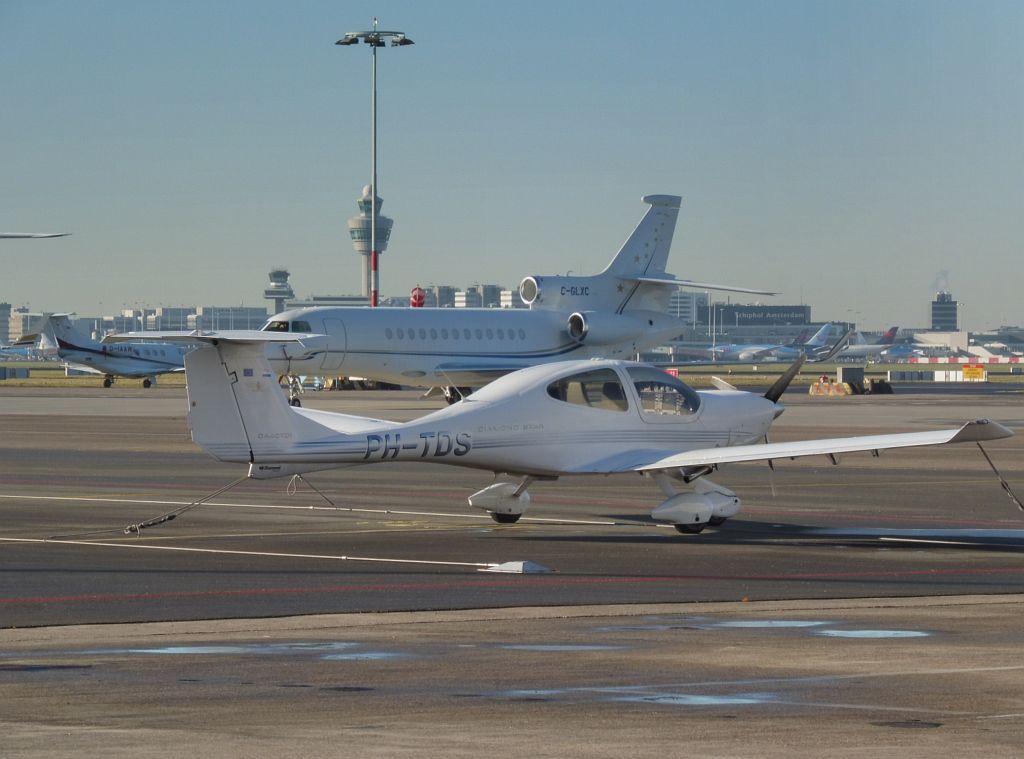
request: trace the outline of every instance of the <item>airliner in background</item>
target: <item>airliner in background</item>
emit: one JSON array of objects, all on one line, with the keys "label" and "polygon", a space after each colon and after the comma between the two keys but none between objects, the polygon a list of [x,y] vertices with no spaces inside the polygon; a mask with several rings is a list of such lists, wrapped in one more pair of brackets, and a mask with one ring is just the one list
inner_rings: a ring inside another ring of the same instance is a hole
[{"label": "airliner in background", "polygon": [[869,343],[858,331],[848,345],[838,354],[837,359],[842,360],[857,358],[878,358],[883,351],[893,348],[899,330],[899,326],[892,326],[875,343]]},{"label": "airliner in background", "polygon": [[52,329],[57,346],[57,354],[71,366],[90,372],[104,375],[103,387],[111,387],[117,377],[142,378],[142,386],[148,388],[157,382],[157,375],[184,371],[184,355],[191,347],[175,343],[166,343],[145,341],[131,342],[100,343],[74,329],[68,314],[51,314],[40,332]]},{"label": "airliner in background", "polygon": [[793,361],[803,355],[812,361],[827,357],[832,357],[841,350],[840,341],[848,339],[849,335],[837,324],[830,322],[823,325],[811,338],[802,343],[778,344],[727,344],[703,348],[704,355],[710,357],[711,362],[716,363],[767,361]]}]

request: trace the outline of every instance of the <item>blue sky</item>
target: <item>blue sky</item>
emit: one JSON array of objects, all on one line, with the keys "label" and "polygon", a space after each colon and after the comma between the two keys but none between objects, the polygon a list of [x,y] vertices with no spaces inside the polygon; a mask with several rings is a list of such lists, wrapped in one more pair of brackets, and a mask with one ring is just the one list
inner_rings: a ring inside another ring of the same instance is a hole
[{"label": "blue sky", "polygon": [[108,313],[137,304],[260,305],[269,267],[287,265],[297,294],[358,292],[359,263],[345,227],[370,172],[370,54],[367,46],[336,47],[333,41],[380,18],[382,28],[404,30],[417,44],[379,52],[379,192],[396,227],[381,266],[383,294],[405,294],[414,284],[495,282],[514,287],[527,274],[594,273],[605,265],[643,213],[644,193],[678,193],[684,199],[668,269],[677,276],[783,291],[768,303],[810,303],[815,318],[852,318],[868,328],[927,324],[927,304],[944,276],[972,330],[1024,321],[1024,4],[1017,2],[823,2],[813,1],[485,2],[131,2],[127,0],[0,0],[0,146],[0,226],[6,231],[72,231],[70,239],[4,242],[0,299],[37,309]]}]

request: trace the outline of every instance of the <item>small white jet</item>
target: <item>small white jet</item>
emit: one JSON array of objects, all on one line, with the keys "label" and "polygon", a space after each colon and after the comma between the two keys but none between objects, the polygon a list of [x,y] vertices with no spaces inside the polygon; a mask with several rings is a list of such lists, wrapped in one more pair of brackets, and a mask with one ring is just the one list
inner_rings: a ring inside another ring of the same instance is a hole
[{"label": "small white jet", "polygon": [[[671,523],[681,532],[700,532],[707,525],[720,525],[741,510],[737,494],[707,478],[721,464],[820,455],[834,458],[840,453],[965,442],[979,442],[1012,436],[1012,431],[994,421],[978,420],[953,429],[782,443],[763,442],[774,420],[782,413],[781,395],[801,367],[801,358],[763,396],[730,388],[697,392],[675,377],[650,365],[612,360],[559,362],[522,369],[498,379],[460,402],[406,423],[291,407],[266,358],[265,341],[274,336],[256,332],[249,340],[211,335],[196,338],[206,344],[185,357],[191,434],[194,442],[220,461],[249,464],[248,478],[267,479],[342,467],[393,462],[412,462],[456,465],[510,476],[516,480],[497,482],[468,497],[471,505],[489,512],[497,523],[515,523],[531,503],[527,487],[534,481],[577,475],[636,473],[652,477],[667,498],[651,512],[655,520]],[[693,486],[690,492],[677,492],[677,482]]]},{"label": "small white jet", "polygon": [[116,377],[143,378],[142,386],[147,388],[156,383],[157,375],[184,371],[184,357],[190,346],[175,343],[139,342],[123,342],[109,343],[96,341],[75,329],[67,313],[49,315],[48,324],[52,330],[57,346],[57,354],[69,364],[89,372],[104,375],[103,387],[112,387]]}]

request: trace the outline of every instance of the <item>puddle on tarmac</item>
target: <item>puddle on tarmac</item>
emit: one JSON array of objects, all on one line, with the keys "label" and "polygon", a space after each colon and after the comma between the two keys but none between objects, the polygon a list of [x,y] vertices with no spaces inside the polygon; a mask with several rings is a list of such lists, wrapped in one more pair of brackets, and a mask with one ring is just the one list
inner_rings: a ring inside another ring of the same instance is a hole
[{"label": "puddle on tarmac", "polygon": [[626,646],[596,644],[592,645],[582,644],[506,644],[498,647],[507,650],[545,652],[580,652],[599,651],[622,650]]},{"label": "puddle on tarmac", "polygon": [[412,654],[400,652],[372,651],[355,651],[351,652],[323,655],[321,658],[326,661],[375,661],[404,658],[413,658]]},{"label": "puddle on tarmac", "polygon": [[780,620],[737,620],[717,622],[702,626],[703,629],[726,629],[730,628],[743,629],[774,629],[797,628],[807,628],[825,625],[834,624],[834,622],[820,621]]},{"label": "puddle on tarmac", "polygon": [[293,642],[289,643],[256,643],[179,646],[167,646],[150,648],[100,649],[81,652],[90,655],[131,654],[179,655],[242,655],[246,654],[265,655],[283,655],[330,652],[348,649],[358,644],[350,642],[328,642],[300,643]]},{"label": "puddle on tarmac", "polygon": [[723,706],[746,705],[759,705],[773,702],[777,700],[777,695],[766,693],[750,693],[720,696],[705,694],[688,694],[668,693],[666,694],[641,694],[618,697],[612,700],[622,702],[645,703],[664,705],[681,706]]},{"label": "puddle on tarmac", "polygon": [[921,631],[892,629],[886,630],[857,629],[851,630],[830,629],[813,631],[815,635],[827,637],[864,639],[916,638],[929,637],[930,633]]}]

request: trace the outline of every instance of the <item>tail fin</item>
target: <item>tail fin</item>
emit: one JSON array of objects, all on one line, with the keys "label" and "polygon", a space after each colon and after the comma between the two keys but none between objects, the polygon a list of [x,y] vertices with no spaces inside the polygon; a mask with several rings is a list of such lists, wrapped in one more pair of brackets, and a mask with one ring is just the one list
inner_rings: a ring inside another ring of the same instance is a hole
[{"label": "tail fin", "polygon": [[[369,430],[387,429],[397,423],[348,415],[292,408],[269,365],[265,353],[267,340],[232,340],[220,337],[201,336],[195,339],[211,344],[185,354],[185,366],[189,406],[189,420],[193,441],[211,455],[223,461],[255,463],[288,461],[309,462],[320,445],[327,442],[344,443],[346,436]],[[293,471],[311,471],[332,466],[304,463]],[[278,469],[274,476],[288,473]]]},{"label": "tail fin", "polygon": [[216,344],[191,351],[186,355],[185,363],[189,408],[189,420],[193,441],[214,457],[224,461],[249,462],[294,453],[297,443],[331,434],[332,430],[308,419],[292,409],[265,357],[265,344],[220,341]]},{"label": "tail fin", "polygon": [[805,343],[805,347],[817,348],[821,348],[829,345],[833,339],[833,334],[835,326],[832,322],[827,322]]},{"label": "tail fin", "polygon": [[82,333],[73,326],[68,314],[51,314],[41,331],[45,330],[47,324],[51,330],[57,343],[58,348],[68,350],[76,350],[95,351],[101,347],[101,343]]},{"label": "tail fin", "polygon": [[889,345],[893,345],[899,330],[899,326],[893,326],[883,334],[878,344]]},{"label": "tail fin", "polygon": [[635,229],[606,268],[602,273],[626,277],[633,277],[665,275],[667,262],[681,203],[681,197],[670,195],[649,195],[642,198],[650,207]]}]

